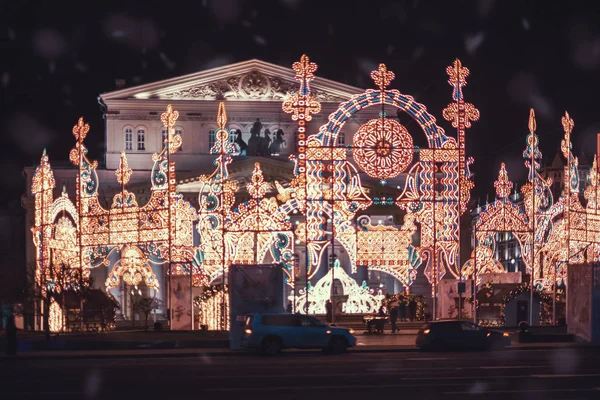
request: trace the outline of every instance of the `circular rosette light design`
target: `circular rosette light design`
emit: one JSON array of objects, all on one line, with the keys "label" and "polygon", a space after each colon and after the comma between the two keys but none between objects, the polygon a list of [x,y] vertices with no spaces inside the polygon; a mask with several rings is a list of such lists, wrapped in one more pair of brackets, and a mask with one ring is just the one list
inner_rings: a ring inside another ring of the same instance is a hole
[{"label": "circular rosette light design", "polygon": [[381,118],[377,119],[373,119],[362,125],[360,127],[354,136],[353,145],[353,155],[354,159],[360,168],[371,177],[381,179],[393,178],[403,172],[412,163],[414,148],[412,138],[404,126],[395,120]]}]

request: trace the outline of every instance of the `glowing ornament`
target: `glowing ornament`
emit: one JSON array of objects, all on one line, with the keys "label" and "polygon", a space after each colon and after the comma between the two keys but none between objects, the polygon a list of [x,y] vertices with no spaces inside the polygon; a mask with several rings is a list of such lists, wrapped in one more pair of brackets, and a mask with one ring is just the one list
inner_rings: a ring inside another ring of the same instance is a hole
[{"label": "glowing ornament", "polygon": [[392,178],[397,176],[404,171],[412,162],[414,149],[412,137],[408,132],[405,127],[395,120],[383,118],[373,119],[362,125],[355,134],[353,142],[354,154],[354,160],[363,171],[372,177],[380,179]]}]

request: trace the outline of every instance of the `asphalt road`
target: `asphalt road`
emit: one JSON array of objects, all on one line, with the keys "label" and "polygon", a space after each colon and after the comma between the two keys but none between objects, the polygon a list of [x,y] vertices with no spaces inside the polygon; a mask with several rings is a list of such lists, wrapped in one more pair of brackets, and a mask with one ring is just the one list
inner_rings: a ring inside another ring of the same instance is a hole
[{"label": "asphalt road", "polygon": [[413,399],[463,399],[467,398],[496,399],[600,399],[600,348],[562,348],[551,349],[453,353],[389,352],[370,353],[364,352],[332,356],[319,353],[285,353],[273,358],[248,355],[169,357],[42,359],[0,359],[0,399],[7,399],[161,399],[323,399],[402,399],[409,396]]}]

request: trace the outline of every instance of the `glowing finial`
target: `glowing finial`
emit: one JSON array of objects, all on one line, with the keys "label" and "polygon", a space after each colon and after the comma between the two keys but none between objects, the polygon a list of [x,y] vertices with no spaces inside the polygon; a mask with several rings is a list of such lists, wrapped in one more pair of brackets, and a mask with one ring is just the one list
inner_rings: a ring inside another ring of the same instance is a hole
[{"label": "glowing finial", "polygon": [[69,152],[69,158],[73,165],[78,166],[81,162],[87,152],[83,144],[85,138],[90,129],[89,123],[85,123],[83,117],[80,117],[76,125],[73,126],[72,132],[77,142],[73,149]]},{"label": "glowing finial", "polygon": [[172,105],[170,103],[167,107],[166,112],[161,115],[161,120],[165,128],[172,128],[175,124],[179,116],[179,115],[178,111],[173,111]]},{"label": "glowing finial", "polygon": [[574,121],[570,118],[569,113],[565,110],[565,114],[562,118],[562,124],[565,134],[569,135],[571,134],[574,127]]},{"label": "glowing finial", "polygon": [[88,123],[84,123],[84,121],[83,117],[80,117],[77,124],[74,126],[72,131],[74,136],[78,142],[83,142],[86,136],[90,129],[90,127]]},{"label": "glowing finial", "polygon": [[536,130],[536,125],[535,112],[533,108],[531,108],[530,111],[528,126],[529,130],[531,134],[534,134]]},{"label": "glowing finial", "polygon": [[495,182],[494,185],[496,189],[496,193],[498,198],[503,199],[509,196],[513,186],[513,183],[509,180],[507,172],[505,167],[505,163],[501,163],[501,167],[499,173],[498,178]]},{"label": "glowing finial", "polygon": [[446,67],[446,72],[449,77],[448,83],[454,88],[453,93],[453,100],[461,100],[463,95],[462,94],[462,87],[467,85],[466,78],[469,76],[470,72],[468,68],[464,67],[459,59],[456,59],[451,66]]},{"label": "glowing finial", "polygon": [[314,79],[314,73],[318,68],[316,63],[310,61],[309,57],[304,54],[301,57],[299,62],[295,62],[292,67],[296,74],[294,78],[300,82],[300,89],[299,91],[301,95],[308,96],[310,93],[310,89],[309,82]]},{"label": "glowing finial", "polygon": [[374,81],[377,87],[382,91],[386,89],[395,77],[395,75],[392,71],[388,71],[385,64],[380,63],[377,70],[371,72],[371,77]]},{"label": "glowing finial", "polygon": [[116,173],[118,183],[122,185],[127,185],[130,179],[132,172],[131,168],[129,168],[125,152],[121,152],[119,168],[116,170],[115,175]]},{"label": "glowing finial", "polygon": [[219,105],[217,118],[217,122],[219,129],[225,129],[225,128],[227,121],[227,116],[225,107],[224,102],[220,102]]},{"label": "glowing finial", "polygon": [[252,198],[256,199],[261,198],[265,196],[268,184],[264,180],[263,174],[259,163],[256,161],[255,166],[251,180],[246,186],[249,193]]},{"label": "glowing finial", "polygon": [[316,63],[310,61],[309,57],[305,54],[303,54],[298,62],[293,63],[292,68],[296,74],[296,79],[300,79],[311,80],[314,78],[314,74],[318,67]]}]

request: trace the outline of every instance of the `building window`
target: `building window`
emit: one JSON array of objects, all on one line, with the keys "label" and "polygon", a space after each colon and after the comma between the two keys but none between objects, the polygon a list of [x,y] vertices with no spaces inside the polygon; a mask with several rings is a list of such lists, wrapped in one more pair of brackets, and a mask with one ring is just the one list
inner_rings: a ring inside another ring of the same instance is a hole
[{"label": "building window", "polygon": [[236,135],[236,129],[230,129],[229,132],[229,140],[231,144],[235,143]]},{"label": "building window", "polygon": [[162,129],[161,133],[162,143],[162,147],[166,146],[165,145],[165,142],[167,138],[168,134],[168,133],[167,129]]},{"label": "building window", "polygon": [[209,153],[210,153],[216,142],[216,131],[211,129],[208,133],[208,149]]},{"label": "building window", "polygon": [[339,132],[337,138],[337,145],[338,147],[342,147],[345,146],[345,132]]},{"label": "building window", "polygon": [[[182,137],[182,128],[178,127],[176,128],[175,129],[175,135],[178,135]],[[183,152],[183,140],[182,143],[180,147],[179,146],[179,151]]]},{"label": "building window", "polygon": [[145,151],[145,130],[142,128],[138,128],[137,131],[137,150]]},{"label": "building window", "polygon": [[132,128],[126,128],[125,131],[125,150],[132,150],[132,136],[133,138]]}]

